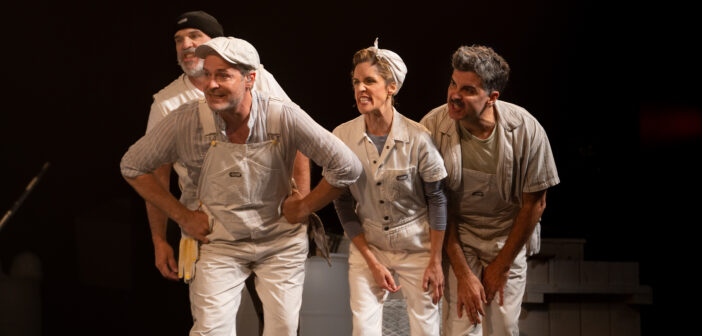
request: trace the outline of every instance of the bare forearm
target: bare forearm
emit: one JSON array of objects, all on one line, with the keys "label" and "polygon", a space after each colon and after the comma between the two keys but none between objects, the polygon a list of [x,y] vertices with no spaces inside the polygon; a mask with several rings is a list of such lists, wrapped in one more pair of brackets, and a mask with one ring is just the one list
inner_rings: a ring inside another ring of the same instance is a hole
[{"label": "bare forearm", "polygon": [[180,223],[180,222],[186,214],[187,210],[170,192],[163,188],[155,175],[150,173],[131,178],[125,177],[125,179],[145,200],[153,206],[159,209],[169,217]]},{"label": "bare forearm", "polygon": [[[159,242],[166,241],[167,224],[168,216],[156,206],[145,200],[147,216],[152,235],[152,239],[155,244]],[[170,173],[172,168],[172,164],[166,164],[159,168],[153,172],[154,176],[163,189],[169,190],[170,184]]]},{"label": "bare forearm", "polygon": [[511,231],[504,246],[496,258],[493,263],[503,269],[508,269],[523,247],[533,232],[535,227],[542,215],[546,205],[546,190],[534,193],[523,193],[523,205],[516,217]]},{"label": "bare forearm", "polygon": [[310,192],[310,166],[309,159],[304,155],[301,152],[297,151],[296,156],[294,161],[293,176],[295,180],[298,190],[302,196],[307,196]]},{"label": "bare forearm", "polygon": [[452,219],[450,215],[447,225],[447,230],[446,234],[445,247],[448,258],[452,268],[457,277],[465,276],[472,273],[465,258],[460,242],[458,238],[457,225],[456,221]]},{"label": "bare forearm", "polygon": [[294,193],[284,201],[282,211],[287,221],[291,223],[300,223],[307,220],[308,216],[326,205],[337,198],[343,193],[345,189],[336,188],[327,182],[326,179],[323,179],[304,199],[300,193]]},{"label": "bare forearm", "polygon": [[364,233],[362,233],[351,239],[351,240],[354,245],[359,251],[364,258],[368,266],[373,266],[378,264],[377,260],[373,253],[369,249]]},{"label": "bare forearm", "polygon": [[308,215],[322,208],[337,198],[343,193],[345,189],[337,188],[328,183],[323,177],[319,184],[306,196],[301,201],[300,208]]},{"label": "bare forearm", "polygon": [[441,231],[432,229],[430,229],[430,240],[431,244],[430,249],[430,263],[436,263],[440,264],[442,259],[442,247],[443,247],[445,231]]},{"label": "bare forearm", "polygon": [[147,216],[152,237],[152,240],[154,243],[162,241],[166,241],[167,225],[167,221],[168,217],[165,213],[149,202],[145,200]]}]

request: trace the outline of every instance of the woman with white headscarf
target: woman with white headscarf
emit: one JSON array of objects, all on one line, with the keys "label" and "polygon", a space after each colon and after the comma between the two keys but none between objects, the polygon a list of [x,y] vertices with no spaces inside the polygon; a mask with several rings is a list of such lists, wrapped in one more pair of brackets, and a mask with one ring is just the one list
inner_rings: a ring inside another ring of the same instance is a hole
[{"label": "woman with white headscarf", "polygon": [[[362,175],[334,205],[346,234],[352,241],[349,257],[349,279],[351,308],[353,315],[353,335],[382,335],[382,305],[389,292],[395,292],[401,289],[406,301],[412,335],[440,335],[439,300],[443,294],[444,278],[441,266],[441,253],[446,220],[446,198],[441,185],[443,179],[447,174],[441,157],[424,127],[400,114],[393,106],[393,98],[402,86],[407,70],[401,58],[393,51],[377,48],[377,38],[373,46],[356,52],[353,59],[352,81],[356,103],[360,116],[337,127],[333,133],[355,152],[365,168]],[[397,274],[399,284],[395,283],[393,274]]]}]

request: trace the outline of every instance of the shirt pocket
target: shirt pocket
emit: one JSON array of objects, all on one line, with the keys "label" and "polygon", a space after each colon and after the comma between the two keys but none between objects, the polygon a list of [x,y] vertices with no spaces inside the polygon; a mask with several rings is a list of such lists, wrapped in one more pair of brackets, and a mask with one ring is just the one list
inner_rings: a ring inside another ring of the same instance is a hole
[{"label": "shirt pocket", "polygon": [[419,184],[416,168],[416,166],[403,169],[387,169],[384,173],[384,183],[386,187],[386,196],[395,206],[399,210],[406,214],[411,214],[420,208],[425,207],[424,202],[419,198],[417,194],[421,194],[421,188],[418,189]]}]

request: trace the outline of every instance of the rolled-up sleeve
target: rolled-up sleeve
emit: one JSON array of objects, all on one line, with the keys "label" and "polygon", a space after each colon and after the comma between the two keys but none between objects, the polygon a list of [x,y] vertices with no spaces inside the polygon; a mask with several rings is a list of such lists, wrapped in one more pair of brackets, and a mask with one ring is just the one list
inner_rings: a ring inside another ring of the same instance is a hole
[{"label": "rolled-up sleeve", "polygon": [[287,131],[288,141],[295,144],[301,152],[323,168],[323,174],[326,181],[331,185],[338,188],[344,188],[354,183],[362,173],[362,166],[355,154],[338,138],[318,124],[307,114],[303,111],[286,105],[283,110],[287,127],[291,128]]},{"label": "rolled-up sleeve", "polygon": [[428,182],[435,182],[444,179],[447,175],[442,156],[436,148],[431,138],[430,134],[423,132],[417,136],[420,140],[419,149],[419,165],[421,168],[419,173],[423,181]]},{"label": "rolled-up sleeve", "polygon": [[526,162],[522,163],[522,167],[526,167],[525,172],[523,192],[535,192],[544,190],[558,184],[560,181],[548,138],[542,126],[534,121],[532,126],[534,135],[531,137],[532,142],[529,148],[529,155]]},{"label": "rolled-up sleeve", "polygon": [[131,178],[150,173],[165,164],[175,162],[177,158],[175,139],[177,115],[170,115],[159,123],[145,135],[129,148],[122,158],[120,165],[120,169],[123,176]]}]

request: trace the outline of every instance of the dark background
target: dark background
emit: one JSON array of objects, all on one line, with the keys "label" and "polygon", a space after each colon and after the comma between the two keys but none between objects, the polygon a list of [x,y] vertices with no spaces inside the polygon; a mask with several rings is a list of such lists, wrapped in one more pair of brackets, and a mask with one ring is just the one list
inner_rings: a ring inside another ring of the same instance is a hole
[{"label": "dark background", "polygon": [[[398,111],[417,121],[429,110],[445,102],[452,52],[461,45],[477,43],[492,46],[513,67],[510,82],[500,98],[525,107],[539,120],[548,133],[562,183],[549,191],[547,209],[543,217],[543,237],[585,238],[586,260],[640,262],[640,283],[653,287],[653,305],[641,307],[642,335],[683,330],[689,316],[680,304],[695,304],[694,266],[696,229],[700,182],[696,175],[702,122],[697,80],[699,76],[698,28],[692,11],[675,1],[646,6],[622,3],[543,0],[528,2],[429,1],[416,4],[381,2],[229,2],[220,4],[177,1],[95,3],[21,2],[5,5],[3,20],[3,111],[0,115],[0,212],[10,208],[45,162],[52,163],[47,173],[0,233],[0,268],[6,275],[15,256],[29,250],[42,260],[42,331],[51,335],[67,329],[77,334],[185,334],[191,325],[186,285],[163,280],[153,265],[153,253],[143,203],[122,179],[118,169],[121,155],[144,133],[152,95],[179,75],[172,38],[174,18],[184,11],[202,9],[220,19],[226,34],[246,39],[256,46],[262,61],[292,99],[328,130],[356,116],[349,77],[352,54],[380,37],[380,46],[401,54],[410,71],[398,97]],[[329,231],[341,231],[329,207],[321,212]],[[171,226],[171,237],[177,243],[177,231]],[[319,179],[319,169],[314,167],[313,180]]]}]

